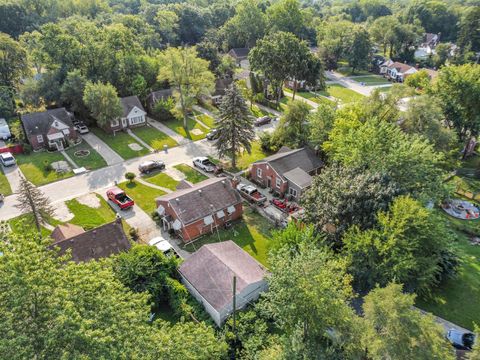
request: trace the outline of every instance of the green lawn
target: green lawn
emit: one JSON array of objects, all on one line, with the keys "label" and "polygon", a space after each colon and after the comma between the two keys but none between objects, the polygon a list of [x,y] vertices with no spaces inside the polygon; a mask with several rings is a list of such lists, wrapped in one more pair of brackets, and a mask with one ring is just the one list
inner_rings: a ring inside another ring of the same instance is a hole
[{"label": "green lawn", "polygon": [[215,119],[205,114],[195,111],[194,112],[196,119],[200,121],[204,124],[210,128],[214,128],[216,127],[215,123]]},{"label": "green lawn", "polygon": [[16,155],[17,164],[26,178],[35,185],[39,186],[58,180],[74,176],[72,171],[62,174],[60,174],[55,171],[50,171],[46,169],[46,164],[50,164],[57,161],[67,161],[61,153],[57,152],[50,153],[45,151],[45,152],[30,153],[29,155],[20,154]]},{"label": "green lawn", "polygon": [[[287,97],[282,97],[280,101],[280,107],[282,112],[286,110],[288,107],[294,100],[291,99],[293,98]],[[306,104],[309,109],[313,109],[311,108],[313,107],[308,104]],[[294,101],[302,101],[297,99]]]},{"label": "green lawn", "polygon": [[178,143],[173,139],[164,133],[160,131],[152,126],[145,126],[137,128],[131,130],[136,135],[151,147],[156,150],[162,150],[166,144],[170,148],[178,146]]},{"label": "green lawn", "polygon": [[274,115],[261,109],[256,105],[253,105],[251,109],[250,109],[253,116],[257,118],[265,116],[274,116]]},{"label": "green lawn", "polygon": [[325,104],[333,106],[337,105],[336,104],[336,102],[329,99],[325,97],[315,95],[314,93],[307,91],[303,91],[305,92],[298,92],[296,96],[299,96],[305,98],[314,102],[318,104]]},{"label": "green lawn", "polygon": [[[8,220],[8,223],[13,233],[18,234],[28,234],[37,232],[35,227],[33,218],[28,214],[24,214]],[[42,226],[41,227],[41,233],[44,238],[50,235],[51,231]]]},{"label": "green lawn", "polygon": [[357,75],[367,75],[371,74],[370,72],[363,70],[356,70],[355,73],[352,73],[352,68],[348,66],[340,66],[336,71],[341,74],[346,76]]},{"label": "green lawn", "polygon": [[261,148],[260,142],[255,140],[252,144],[251,155],[246,152],[245,152],[238,156],[236,160],[237,164],[236,169],[229,169],[232,170],[243,170],[247,169],[250,165],[250,164],[254,162],[262,159],[269,155],[269,154],[265,153]]},{"label": "green lawn", "polygon": [[374,90],[377,90],[382,93],[389,92],[392,88],[392,86],[387,86],[383,87],[379,87]]},{"label": "green lawn", "polygon": [[131,136],[126,133],[122,132],[117,132],[115,135],[106,133],[105,131],[99,128],[92,128],[91,131],[103,141],[118,154],[125,160],[145,155],[149,153],[149,150],[143,147],[138,151],[131,149],[128,145],[133,143],[137,143]]},{"label": "green lawn", "polygon": [[378,85],[389,84],[390,82],[383,77],[378,75],[368,75],[370,76],[352,77],[351,79],[359,83],[364,83],[367,85]]},{"label": "green lawn", "polygon": [[221,241],[232,240],[265,266],[268,266],[267,259],[267,254],[271,239],[272,226],[267,220],[257,213],[254,213],[249,207],[244,208],[243,220],[233,225],[231,229],[227,230],[222,229],[211,234],[203,237],[192,243],[184,246],[186,251],[193,252],[199,249],[202,245]]},{"label": "green lawn", "polygon": [[[89,144],[84,141],[82,143],[76,146],[71,147],[65,151],[79,167],[84,167],[89,170],[92,170],[107,166],[106,161],[101,157],[99,153],[92,148]],[[89,155],[85,156],[76,156],[75,153],[81,150],[85,150],[89,151]]]},{"label": "green lawn", "polygon": [[[176,120],[166,121],[162,123],[172,130],[176,132],[180,135],[191,140],[195,141],[203,139],[210,130],[201,125],[193,119],[189,117],[187,121],[188,131],[188,135],[186,130],[183,126],[183,120]],[[196,134],[199,130],[201,133]]]},{"label": "green lawn", "polygon": [[173,190],[176,190],[176,186],[178,185],[179,181],[176,180],[171,177],[165,173],[161,172],[157,173],[151,174],[143,176],[143,179],[150,183]]},{"label": "green lawn", "polygon": [[83,227],[85,230],[89,230],[110,222],[116,219],[115,213],[105,200],[99,195],[95,193],[95,196],[99,199],[100,203],[100,207],[95,208],[82,204],[75,199],[69,200],[65,202],[65,203],[72,214],[75,216],[67,222]]},{"label": "green lawn", "polygon": [[134,201],[136,205],[143,209],[149,215],[156,210],[155,198],[166,194],[164,191],[154,188],[148,186],[134,181],[133,183],[125,182],[118,184],[118,187],[122,188]]},{"label": "green lawn", "polygon": [[[460,257],[461,264],[456,278],[449,280],[439,288],[434,291],[431,299],[418,299],[417,304],[419,307],[468,329],[473,330],[473,322],[480,324],[480,246],[476,245],[471,245],[466,235],[459,233],[458,240],[456,247]],[[468,227],[475,227],[480,235],[480,220],[475,220],[469,223]],[[462,220],[450,220],[460,222]]]},{"label": "green lawn", "polygon": [[202,181],[208,179],[208,177],[198,171],[194,168],[188,165],[184,164],[178,164],[173,167],[180,171],[186,176],[186,180],[194,184]]},{"label": "green lawn", "polygon": [[6,196],[12,194],[12,190],[8,181],[7,178],[3,172],[3,168],[1,171],[0,169],[0,194],[2,194]]},{"label": "green lawn", "polygon": [[319,94],[325,96],[331,96],[340,100],[345,103],[361,100],[364,96],[339,84],[332,84],[327,86],[327,89],[323,91],[318,91]]}]

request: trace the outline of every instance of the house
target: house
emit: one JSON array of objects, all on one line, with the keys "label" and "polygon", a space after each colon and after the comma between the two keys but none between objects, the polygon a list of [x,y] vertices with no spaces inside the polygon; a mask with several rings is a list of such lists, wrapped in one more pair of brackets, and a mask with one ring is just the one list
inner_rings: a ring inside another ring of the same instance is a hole
[{"label": "house", "polygon": [[161,217],[164,230],[174,231],[185,242],[189,242],[204,234],[212,233],[217,227],[221,227],[226,223],[237,219],[242,216],[243,211],[241,198],[229,179],[222,177],[220,178],[211,178],[193,185],[186,182],[182,183],[182,188],[172,193],[161,196],[156,199],[157,212]]},{"label": "house", "polygon": [[183,283],[189,291],[205,308],[219,328],[233,311],[233,279],[236,278],[236,304],[235,309],[240,310],[250,302],[257,300],[262,291],[266,291],[268,287],[266,280],[267,271],[263,266],[231,240],[228,241],[204,245],[197,251],[185,260],[178,269]]},{"label": "house", "polygon": [[212,103],[216,105],[220,104],[225,94],[226,89],[233,83],[233,79],[225,78],[220,78],[215,80],[215,90],[211,97]]},{"label": "house", "polygon": [[51,235],[54,242],[52,247],[58,247],[60,254],[64,254],[70,249],[73,262],[84,262],[108,257],[130,249],[131,244],[123,229],[121,218],[88,231],[84,231],[81,227],[71,224],[60,225],[55,228]]},{"label": "house", "polygon": [[148,95],[146,100],[149,113],[153,113],[153,110],[156,103],[161,100],[166,100],[169,98],[173,97],[173,92],[171,88],[166,88],[168,89],[163,89],[152,92]]},{"label": "house", "polygon": [[438,44],[439,44],[440,40],[440,34],[426,33],[425,33],[423,37],[422,42],[419,47],[415,50],[414,56],[415,58],[420,60],[425,59],[429,57],[434,54],[435,54],[435,49]]},{"label": "house", "polygon": [[136,96],[128,96],[120,99],[123,111],[121,118],[114,119],[102,127],[106,132],[113,133],[129,128],[133,128],[146,125],[146,113],[138,97]]},{"label": "house", "polygon": [[64,108],[59,108],[28,114],[21,115],[21,121],[26,138],[34,150],[39,150],[43,149],[52,150],[62,150],[79,141],[79,136],[73,125],[73,114],[69,112]]},{"label": "house", "polygon": [[275,154],[255,162],[251,165],[250,172],[251,180],[263,187],[270,189],[281,196],[288,196],[297,201],[299,200],[302,194],[312,183],[313,176],[319,173],[323,163],[317,156],[313,150],[307,147],[293,150],[285,147]]},{"label": "house", "polygon": [[404,63],[396,62],[389,60],[385,62],[380,66],[380,73],[385,77],[394,81],[400,82],[404,81],[406,77],[417,72],[416,68]]},{"label": "house", "polygon": [[232,57],[233,57],[237,64],[237,66],[242,66],[243,68],[247,68],[249,63],[248,60],[249,48],[233,48],[227,53]]}]

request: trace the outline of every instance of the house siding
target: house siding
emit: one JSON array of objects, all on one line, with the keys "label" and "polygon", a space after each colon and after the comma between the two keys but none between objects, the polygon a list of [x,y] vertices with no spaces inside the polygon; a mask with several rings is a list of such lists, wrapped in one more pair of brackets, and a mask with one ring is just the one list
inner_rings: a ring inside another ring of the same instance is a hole
[{"label": "house siding", "polygon": [[[258,184],[264,188],[270,188],[282,195],[284,195],[288,189],[288,183],[267,163],[260,163],[256,164],[252,164],[250,174],[252,181]],[[280,187],[277,187],[276,184],[277,178],[280,179],[281,183]],[[258,169],[261,169],[262,176],[260,178],[258,175]]]},{"label": "house siding", "polygon": [[[28,141],[32,147],[33,150],[49,149],[47,134],[42,134],[43,140],[43,142],[39,142],[37,136],[38,135],[31,135],[28,137]],[[74,141],[78,140],[79,137],[77,132],[76,131],[73,127],[69,127],[69,134],[67,135],[64,134],[66,140],[70,141]]]}]

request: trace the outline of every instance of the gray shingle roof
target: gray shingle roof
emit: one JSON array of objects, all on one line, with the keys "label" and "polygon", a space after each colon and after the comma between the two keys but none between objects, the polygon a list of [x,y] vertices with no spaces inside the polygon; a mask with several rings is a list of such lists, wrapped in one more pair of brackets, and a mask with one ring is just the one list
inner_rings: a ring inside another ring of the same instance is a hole
[{"label": "gray shingle roof", "polygon": [[216,96],[220,95],[222,96],[225,94],[225,90],[232,84],[233,80],[231,79],[226,79],[220,78],[215,80],[215,91],[213,95]]},{"label": "gray shingle roof", "polygon": [[138,97],[136,96],[130,96],[128,97],[124,97],[120,99],[121,104],[123,109],[123,117],[126,117],[135,106],[145,112],[145,111]]},{"label": "gray shingle roof", "polygon": [[245,48],[233,48],[227,53],[237,59],[244,59],[248,57],[249,51],[251,49]]},{"label": "gray shingle roof", "polygon": [[219,311],[232,301],[232,286],[233,276],[237,277],[236,289],[239,294],[249,285],[263,280],[267,272],[265,268],[251,256],[232,241],[228,241],[204,245],[196,252],[184,261],[178,270],[182,275],[201,295],[213,307]]},{"label": "gray shingle roof", "polygon": [[308,173],[318,169],[323,166],[323,162],[318,158],[313,150],[307,147],[303,148],[287,151],[282,151],[258,161],[256,163],[268,162],[271,167],[279,174],[283,176],[290,171],[296,168],[298,168]]},{"label": "gray shingle roof", "polygon": [[301,169],[297,167],[283,174],[285,178],[298,186],[303,189],[311,185],[312,179],[312,175],[311,177],[308,173]]},{"label": "gray shingle roof", "polygon": [[90,260],[104,258],[130,249],[131,245],[123,229],[121,219],[118,219],[112,222],[93,229],[67,239],[55,242],[53,246],[60,248],[60,255],[71,249],[72,260],[76,262],[85,262]]},{"label": "gray shingle roof", "polygon": [[186,225],[199,219],[211,215],[213,211],[218,211],[241,202],[241,198],[237,191],[232,186],[231,182],[226,177],[220,178],[211,178],[193,185],[192,187],[183,189],[158,197],[156,201],[167,201],[174,210],[180,220]]},{"label": "gray shingle roof", "polygon": [[47,134],[51,127],[53,122],[57,119],[62,122],[68,126],[72,128],[73,124],[69,114],[66,109],[62,107],[63,108],[50,109],[46,111],[22,115],[21,119],[25,132],[27,136],[36,135],[43,135]]}]

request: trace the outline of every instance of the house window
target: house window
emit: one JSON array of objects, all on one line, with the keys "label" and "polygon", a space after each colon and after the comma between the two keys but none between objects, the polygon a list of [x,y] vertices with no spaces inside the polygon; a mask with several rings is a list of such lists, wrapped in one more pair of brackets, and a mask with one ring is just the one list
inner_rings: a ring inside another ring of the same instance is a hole
[{"label": "house window", "polygon": [[262,178],[262,169],[261,168],[257,168],[257,176],[258,178]]},{"label": "house window", "polygon": [[43,143],[43,135],[37,135],[37,142],[39,143]]},{"label": "house window", "polygon": [[111,127],[115,127],[119,126],[119,120],[117,119],[113,120],[111,122]]},{"label": "house window", "polygon": [[134,125],[136,124],[143,123],[144,121],[144,117],[142,116],[138,116],[136,117],[132,117],[130,120],[130,125]]},{"label": "house window", "polygon": [[295,198],[297,197],[297,190],[293,188],[289,188],[289,195],[290,195]]},{"label": "house window", "polygon": [[281,186],[281,180],[278,176],[276,179],[276,186],[279,190]]}]

